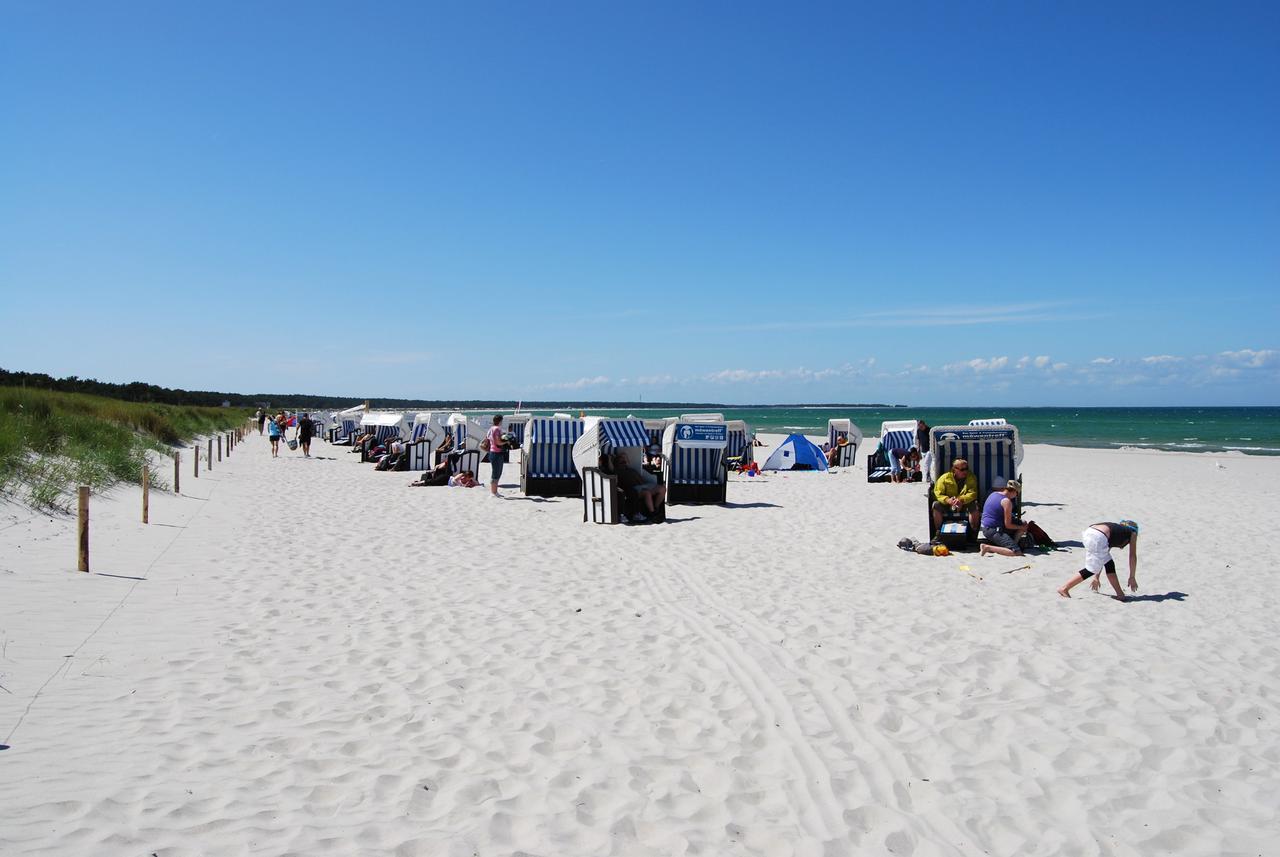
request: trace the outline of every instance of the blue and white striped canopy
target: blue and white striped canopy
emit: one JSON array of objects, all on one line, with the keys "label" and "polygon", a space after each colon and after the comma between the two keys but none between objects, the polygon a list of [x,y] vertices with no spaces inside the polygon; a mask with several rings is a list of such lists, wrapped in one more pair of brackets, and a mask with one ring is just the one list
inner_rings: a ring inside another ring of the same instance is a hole
[{"label": "blue and white striped canopy", "polygon": [[915,445],[915,437],[914,432],[906,430],[895,430],[887,432],[881,440],[881,445],[885,450],[908,449]]},{"label": "blue and white striped canopy", "polygon": [[583,432],[583,423],[581,419],[573,419],[535,418],[530,421],[527,435],[529,443],[538,444],[565,444],[572,445]]},{"label": "blue and white striped canopy", "polygon": [[600,423],[600,428],[603,434],[602,442],[600,446],[602,452],[606,452],[613,448],[644,447],[650,444],[649,434],[642,420],[605,420]]}]

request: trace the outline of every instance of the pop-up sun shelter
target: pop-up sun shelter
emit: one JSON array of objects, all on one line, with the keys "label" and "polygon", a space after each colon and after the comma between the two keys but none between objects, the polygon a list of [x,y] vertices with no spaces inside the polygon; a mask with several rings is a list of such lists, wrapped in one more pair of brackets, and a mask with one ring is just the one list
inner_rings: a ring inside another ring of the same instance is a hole
[{"label": "pop-up sun shelter", "polygon": [[824,471],[828,469],[826,458],[821,448],[800,434],[791,434],[771,453],[761,470],[801,470]]}]

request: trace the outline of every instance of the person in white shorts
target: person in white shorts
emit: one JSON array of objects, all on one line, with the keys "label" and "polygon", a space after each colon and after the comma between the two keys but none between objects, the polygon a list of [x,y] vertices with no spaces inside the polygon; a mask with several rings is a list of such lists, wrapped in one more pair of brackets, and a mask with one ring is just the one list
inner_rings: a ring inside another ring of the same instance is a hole
[{"label": "person in white shorts", "polygon": [[1129,547],[1129,573],[1128,585],[1130,590],[1136,592],[1139,587],[1136,580],[1138,524],[1131,520],[1127,519],[1117,522],[1094,523],[1082,533],[1082,541],[1085,551],[1085,566],[1057,591],[1060,596],[1070,598],[1070,590],[1087,578],[1093,577],[1091,585],[1092,591],[1100,591],[1101,574],[1105,569],[1109,581],[1115,591],[1117,600],[1126,601],[1126,596],[1119,583],[1115,563],[1110,554],[1111,548]]}]

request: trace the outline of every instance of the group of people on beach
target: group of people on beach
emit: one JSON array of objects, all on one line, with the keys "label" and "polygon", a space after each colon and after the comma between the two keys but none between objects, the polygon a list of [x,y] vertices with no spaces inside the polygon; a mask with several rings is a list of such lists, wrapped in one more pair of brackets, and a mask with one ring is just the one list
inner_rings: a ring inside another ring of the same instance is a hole
[{"label": "group of people on beach", "polygon": [[[986,541],[980,546],[980,555],[1021,556],[1034,521],[1018,521],[1014,506],[1021,493],[1021,484],[1013,478],[989,494],[982,506],[978,505],[978,482],[966,459],[955,459],[950,470],[939,477],[933,486],[932,517],[935,531],[940,527],[946,514],[967,516],[971,528],[981,531]],[[1057,590],[1059,595],[1068,599],[1072,589],[1085,580],[1092,578],[1091,589],[1100,591],[1101,573],[1105,572],[1118,600],[1126,601],[1127,597],[1120,584],[1115,562],[1109,552],[1116,548],[1128,548],[1129,575],[1127,584],[1131,592],[1137,592],[1137,544],[1140,527],[1134,520],[1126,519],[1116,522],[1092,523],[1082,534],[1081,541],[1085,550],[1084,567]]]},{"label": "group of people on beach", "polygon": [[273,417],[269,417],[263,409],[259,408],[255,416],[259,435],[263,434],[265,425],[266,433],[271,444],[272,457],[279,457],[279,443],[286,438],[288,428],[292,425],[296,426],[295,444],[302,449],[304,457],[310,458],[311,443],[315,433],[315,425],[306,412],[291,419],[281,410]]}]

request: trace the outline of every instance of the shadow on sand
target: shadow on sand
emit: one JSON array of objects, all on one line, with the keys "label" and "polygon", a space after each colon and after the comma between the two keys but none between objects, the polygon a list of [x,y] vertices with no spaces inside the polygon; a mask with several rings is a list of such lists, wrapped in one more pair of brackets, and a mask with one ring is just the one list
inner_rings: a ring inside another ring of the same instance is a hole
[{"label": "shadow on sand", "polygon": [[1138,602],[1150,602],[1157,603],[1171,600],[1181,602],[1190,597],[1185,593],[1177,591],[1173,591],[1162,594],[1128,595],[1127,599],[1127,603]]}]

